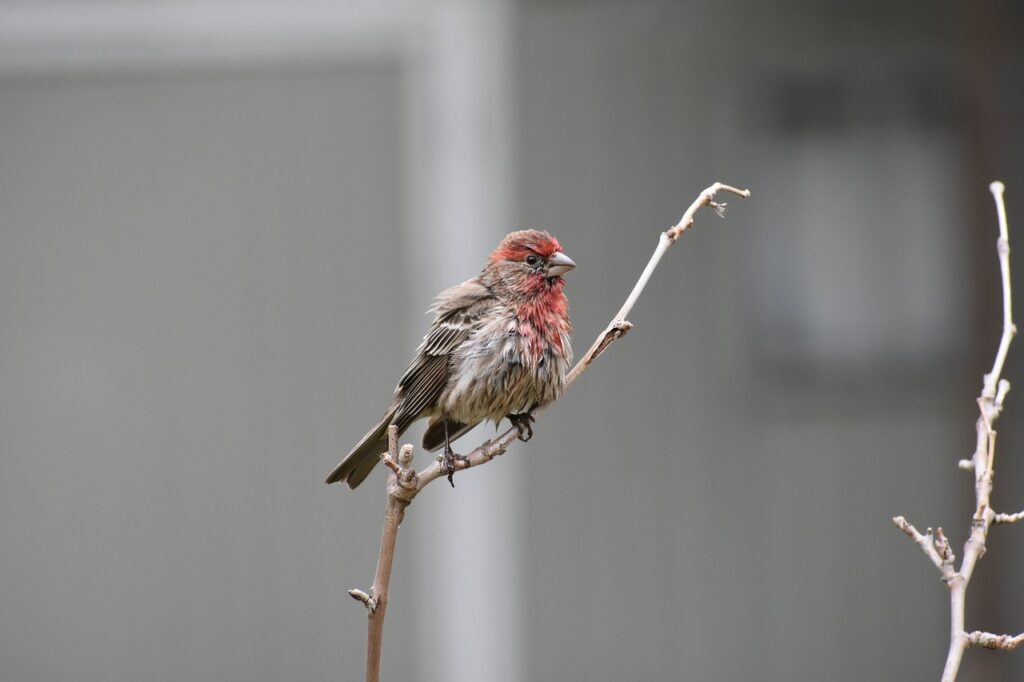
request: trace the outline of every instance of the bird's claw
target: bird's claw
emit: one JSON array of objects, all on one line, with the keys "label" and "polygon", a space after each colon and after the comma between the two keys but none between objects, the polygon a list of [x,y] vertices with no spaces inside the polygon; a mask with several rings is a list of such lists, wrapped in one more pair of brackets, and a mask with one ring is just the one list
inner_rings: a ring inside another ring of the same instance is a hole
[{"label": "bird's claw", "polygon": [[532,423],[536,420],[530,412],[514,414],[508,415],[509,420],[518,431],[518,439],[525,443],[533,437]]},{"label": "bird's claw", "polygon": [[437,458],[441,463],[442,475],[446,476],[451,486],[454,488],[454,482],[453,478],[454,474],[457,469],[456,462],[463,464],[462,468],[469,468],[469,459],[462,455],[454,453],[450,447],[446,447],[442,455]]}]

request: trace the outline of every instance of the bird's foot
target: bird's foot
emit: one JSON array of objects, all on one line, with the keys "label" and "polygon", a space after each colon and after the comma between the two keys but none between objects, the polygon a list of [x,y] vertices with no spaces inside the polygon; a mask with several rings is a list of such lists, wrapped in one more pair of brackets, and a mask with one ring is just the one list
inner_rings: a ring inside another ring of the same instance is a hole
[{"label": "bird's foot", "polygon": [[469,459],[462,455],[455,453],[450,447],[446,447],[443,453],[437,458],[441,463],[442,475],[446,476],[451,486],[454,488],[454,482],[453,477],[457,468],[456,464],[461,462],[463,468],[469,468]]},{"label": "bird's foot", "polygon": [[530,412],[515,414],[509,414],[508,417],[511,423],[519,432],[518,437],[520,441],[527,442],[533,437],[532,423],[536,420]]}]

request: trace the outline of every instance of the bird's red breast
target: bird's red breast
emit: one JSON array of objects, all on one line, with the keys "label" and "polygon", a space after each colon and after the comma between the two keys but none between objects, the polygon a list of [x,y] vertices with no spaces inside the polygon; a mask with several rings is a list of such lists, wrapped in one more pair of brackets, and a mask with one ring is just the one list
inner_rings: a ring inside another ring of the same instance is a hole
[{"label": "bird's red breast", "polygon": [[538,281],[527,282],[531,295],[517,306],[516,314],[520,322],[520,333],[529,340],[529,351],[534,361],[539,360],[547,345],[555,348],[560,354],[564,352],[562,336],[571,333],[571,326],[568,315],[568,302],[563,290],[565,283],[561,277],[555,278],[542,278]]}]

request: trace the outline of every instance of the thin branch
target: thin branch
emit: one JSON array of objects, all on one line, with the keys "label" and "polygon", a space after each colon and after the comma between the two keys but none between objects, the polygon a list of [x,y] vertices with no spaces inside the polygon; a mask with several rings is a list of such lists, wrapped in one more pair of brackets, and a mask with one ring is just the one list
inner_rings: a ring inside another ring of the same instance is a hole
[{"label": "thin branch", "polygon": [[[419,472],[412,469],[412,445],[403,445],[399,454],[397,440],[397,427],[393,425],[389,427],[389,453],[382,453],[382,459],[390,470],[387,485],[387,504],[377,567],[373,585],[369,594],[359,590],[350,590],[349,594],[366,606],[369,619],[366,676],[366,682],[379,682],[384,617],[386,611],[397,532],[403,518],[405,509],[426,485],[447,474],[439,458]],[[683,215],[679,222],[661,235],[657,248],[630,294],[616,315],[566,377],[565,390],[615,341],[627,333],[633,325],[624,319],[632,309],[664,254],[694,222],[694,216],[701,207],[710,205],[721,218],[727,205],[713,201],[718,191],[727,191],[742,197],[750,197],[750,192],[716,182],[703,191]],[[468,454],[454,461],[455,470],[461,470],[484,464],[503,454],[520,434],[519,428],[513,427],[493,439],[486,441]]]},{"label": "thin branch", "polygon": [[348,590],[351,596],[364,604],[368,612],[368,637],[366,675],[366,682],[379,682],[384,620],[388,602],[391,575],[398,529],[404,517],[405,509],[416,492],[415,471],[411,469],[412,447],[404,445],[399,455],[397,426],[391,425],[388,430],[389,452],[381,454],[381,458],[392,472],[389,476],[387,486],[388,494],[377,566],[373,583],[369,594],[359,590]]},{"label": "thin branch", "polygon": [[713,202],[715,195],[720,191],[726,191],[748,199],[752,193],[746,189],[742,190],[722,183],[716,182],[702,192],[681,217],[678,223],[660,236],[658,245],[648,263],[625,302],[602,333],[597,338],[588,351],[567,376],[567,385],[572,383],[608,346],[627,332],[633,326],[626,319],[644,289],[665,252],[679,239],[686,230],[693,226],[696,213],[702,206],[712,206],[720,217],[724,215],[726,204]]},{"label": "thin branch", "polygon": [[985,648],[1009,651],[1015,649],[1024,643],[1024,633],[1015,636],[1005,635],[996,635],[992,633],[977,631],[973,631],[968,636],[969,643],[973,646],[979,646]]},{"label": "thin branch", "polygon": [[[1008,225],[1004,199],[1005,185],[1001,182],[997,181],[990,184],[990,190],[995,201],[999,225],[999,237],[997,244],[1002,279],[1003,301],[1003,332],[992,370],[985,378],[982,396],[990,399],[1001,408],[1003,402],[995,400],[999,383],[1009,346],[1017,331],[1012,316],[1012,291],[1010,278]],[[1005,391],[1009,388],[1008,382]]]},{"label": "thin branch", "polygon": [[1012,524],[1024,519],[1024,511],[1013,514],[997,513],[993,519],[993,524],[995,525]]},{"label": "thin branch", "polygon": [[1012,523],[1024,518],[1024,512],[1013,514],[997,514],[992,510],[990,501],[993,485],[996,436],[993,426],[1002,411],[1005,398],[1010,388],[1009,382],[1001,378],[1008,350],[1016,331],[1012,316],[1012,293],[1010,275],[1008,230],[1004,199],[1004,185],[994,181],[989,187],[996,204],[999,226],[997,249],[1001,273],[1003,301],[1003,330],[991,371],[984,376],[981,394],[978,399],[979,416],[976,422],[976,448],[970,460],[959,460],[959,468],[974,471],[976,504],[968,539],[965,543],[963,557],[959,570],[954,569],[954,559],[944,536],[933,538],[930,531],[923,536],[902,517],[894,517],[894,523],[916,542],[942,572],[950,592],[950,644],[941,682],[955,682],[965,650],[971,646],[1010,650],[1024,642],[1024,634],[1014,637],[977,631],[968,634],[965,629],[966,592],[977,563],[986,551],[987,534],[992,524]]},{"label": "thin branch", "polygon": [[901,515],[893,518],[893,523],[912,539],[932,562],[940,572],[946,581],[951,580],[955,574],[953,566],[955,558],[941,528],[937,532],[937,537],[929,527],[925,534],[921,533]]}]

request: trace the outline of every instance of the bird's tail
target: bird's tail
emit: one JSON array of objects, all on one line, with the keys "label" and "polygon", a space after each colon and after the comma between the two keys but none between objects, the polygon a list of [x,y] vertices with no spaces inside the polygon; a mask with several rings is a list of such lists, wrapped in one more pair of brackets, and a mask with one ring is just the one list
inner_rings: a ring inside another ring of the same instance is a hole
[{"label": "bird's tail", "polygon": [[[379,460],[382,453],[388,450],[387,430],[394,417],[395,411],[393,407],[384,416],[379,423],[370,430],[326,479],[326,484],[332,484],[339,481],[345,480],[353,490],[364,481]],[[400,428],[400,433],[405,429]]]}]

